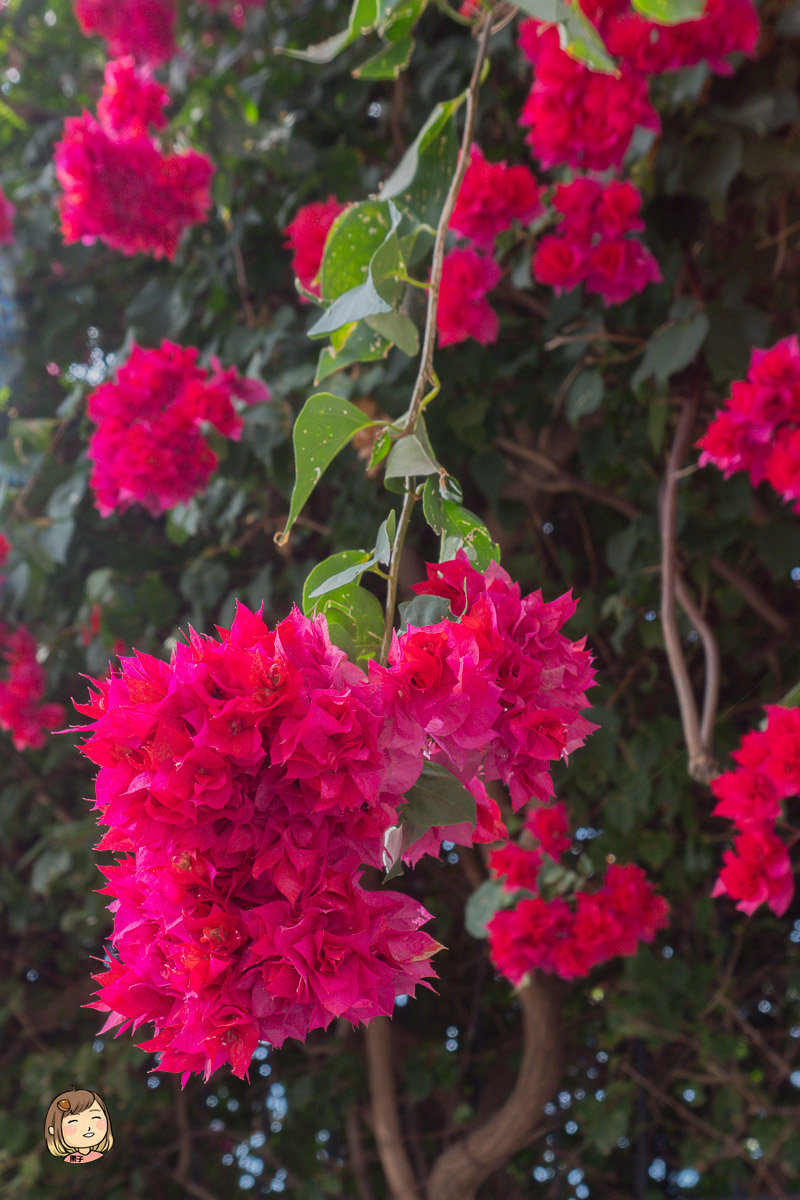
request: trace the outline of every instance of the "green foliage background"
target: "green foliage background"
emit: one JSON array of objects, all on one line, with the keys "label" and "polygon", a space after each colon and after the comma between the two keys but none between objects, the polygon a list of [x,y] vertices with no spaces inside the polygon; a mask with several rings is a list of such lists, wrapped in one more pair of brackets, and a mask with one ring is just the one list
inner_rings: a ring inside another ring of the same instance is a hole
[{"label": "green foliage background", "polygon": [[[569,635],[588,635],[601,681],[591,695],[600,729],[556,776],[591,859],[640,862],[672,904],[671,928],[656,943],[562,991],[568,1052],[562,1090],[542,1117],[541,1138],[484,1186],[483,1197],[618,1197],[782,1195],[798,1186],[800,990],[794,908],[780,921],[763,912],[748,920],[708,896],[729,831],[710,817],[710,790],[691,781],[659,625],[658,495],[679,396],[702,395],[701,429],[746,369],[751,348],[798,330],[800,6],[768,0],[759,59],[718,80],[699,67],[655,81],[664,137],[635,162],[634,178],[646,195],[648,236],[666,280],[620,308],[530,289],[530,244],[510,233],[502,246],[507,276],[494,301],[503,321],[497,347],[464,344],[436,355],[442,391],[427,413],[431,442],[502,549],[502,562],[524,589],[581,597]],[[316,43],[347,25],[346,4],[273,0],[240,31],[199,3],[183,7],[179,55],[168,68],[173,136],[209,153],[217,164],[212,219],[186,238],[173,265],[60,242],[51,151],[66,117],[96,103],[105,59],[99,41],[81,38],[67,0],[12,0],[0,17],[0,61],[6,64],[0,118],[0,182],[18,206],[18,245],[2,256],[1,524],[15,548],[0,599],[3,620],[24,620],[48,649],[49,698],[82,697],[81,674],[103,674],[115,640],[164,656],[185,627],[229,623],[236,596],[280,620],[315,562],[340,550],[371,546],[393,500],[361,455],[348,448],[326,473],[284,549],[275,547],[293,487],[291,424],[312,388],[319,346],[305,335],[317,312],[297,302],[281,230],[300,205],[335,192],[340,201],[363,200],[386,178],[434,106],[465,88],[475,51],[469,35],[433,6],[423,15],[408,75],[393,83],[352,78],[366,48],[356,44],[330,64],[311,65],[272,53],[271,46]],[[355,1109],[376,1196],[385,1194],[371,1137],[359,1035],[338,1029],[254,1062],[249,1086],[222,1073],[183,1091],[125,1036],[97,1038],[98,1015],[84,1009],[110,922],[98,887],[91,776],[68,735],[20,755],[3,734],[0,755],[0,1187],[5,1197],[226,1196],[247,1183],[300,1200],[356,1196],[346,1120]],[[222,467],[204,496],[156,521],[137,510],[101,521],[86,490],[86,390],[134,338],[149,346],[168,336],[267,380],[274,402],[248,411],[241,444],[221,443]],[[686,577],[716,633],[722,655],[722,705],[714,742],[719,762],[800,677],[795,595],[800,584],[800,522],[771,493],[708,469],[687,475],[680,490],[679,544]],[[479,856],[458,850],[456,861],[427,861],[400,881],[434,913],[441,987],[399,1009],[394,1023],[409,1149],[420,1172],[450,1138],[491,1112],[508,1092],[521,1051],[517,1002],[463,926],[463,906],[485,871]],[[96,1088],[110,1106],[117,1142],[103,1169],[71,1177],[44,1151],[40,1128],[51,1096],[74,1082]],[[492,42],[492,73],[482,92],[477,141],[493,156],[528,161],[516,119],[529,79],[510,26]],[[383,360],[331,376],[325,388],[395,419],[406,409],[416,367],[399,349]],[[402,583],[414,582],[439,547],[417,514]],[[734,568],[769,603],[770,623],[713,567],[716,559]],[[686,621],[682,638],[698,682],[703,653]],[[102,605],[102,630],[83,645],[92,604]]]}]

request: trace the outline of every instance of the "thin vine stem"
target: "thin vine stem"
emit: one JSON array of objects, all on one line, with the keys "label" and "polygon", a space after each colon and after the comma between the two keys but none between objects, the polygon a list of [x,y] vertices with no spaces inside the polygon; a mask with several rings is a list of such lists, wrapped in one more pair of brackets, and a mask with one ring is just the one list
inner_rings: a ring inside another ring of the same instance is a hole
[{"label": "thin vine stem", "polygon": [[392,548],[387,592],[384,627],[379,660],[381,665],[386,665],[393,631],[398,584],[399,566],[406,534],[415,502],[416,496],[407,479],[402,509]]},{"label": "thin vine stem", "polygon": [[[439,383],[433,365],[436,336],[436,321],[444,258],[444,249],[451,216],[469,163],[476,122],[478,96],[492,28],[491,19],[488,14],[479,34],[478,50],[466,96],[466,114],[458,161],[437,226],[428,294],[428,302],[420,363],[402,436],[413,434],[423,408],[439,391]],[[400,561],[404,543],[416,497],[410,479],[407,478],[403,505],[391,553],[383,635],[379,661],[384,666],[387,661],[394,623]],[[433,391],[426,394],[426,386],[431,383]]]},{"label": "thin vine stem", "polygon": [[689,758],[689,775],[698,781],[707,782],[716,772],[709,746],[703,739],[703,733],[710,736],[716,716],[716,698],[718,693],[717,660],[707,658],[706,667],[713,672],[713,679],[708,680],[702,734],[700,720],[687,665],[680,640],[675,609],[678,574],[676,535],[677,499],[680,466],[688,448],[698,409],[698,397],[694,396],[683,403],[673,444],[669,456],[664,484],[661,511],[662,568],[661,573],[661,622],[668,662],[678,700],[684,736]]},{"label": "thin vine stem", "polygon": [[412,395],[405,431],[410,433],[414,431],[419,415],[427,383],[433,382],[432,373],[436,336],[436,320],[444,257],[445,243],[450,221],[469,162],[477,115],[477,104],[483,68],[492,31],[491,20],[487,17],[479,35],[478,50],[466,96],[466,116],[458,163],[449,188],[438,224],[434,246],[426,320],[420,366]]}]

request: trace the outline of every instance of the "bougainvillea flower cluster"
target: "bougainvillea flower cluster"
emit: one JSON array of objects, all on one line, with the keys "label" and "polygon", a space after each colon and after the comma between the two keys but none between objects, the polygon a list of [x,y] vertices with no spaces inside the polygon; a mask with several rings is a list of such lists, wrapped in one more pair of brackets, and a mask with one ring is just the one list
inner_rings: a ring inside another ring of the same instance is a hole
[{"label": "bougainvillea flower cluster", "polygon": [[535,20],[525,20],[520,27],[520,46],[535,68],[534,83],[519,122],[530,130],[527,140],[543,168],[567,164],[580,169],[601,171],[622,165],[637,126],[658,132],[661,123],[648,98],[649,77],[706,61],[714,73],[730,74],[730,55],[739,52],[753,55],[759,32],[758,19],[751,0],[707,0],[703,18],[669,26],[653,23],[634,11],[627,0],[580,0],[582,9],[596,27],[617,65],[616,75],[593,71],[571,57],[561,46],[557,28]]},{"label": "bougainvillea flower cluster", "polygon": [[112,57],[131,55],[141,64],[158,65],[172,57],[175,52],[174,28],[176,15],[175,0],[75,0],[75,14],[84,34],[89,35],[96,34],[105,40]]},{"label": "bougainvillea flower cluster", "polygon": [[191,149],[177,154],[164,153],[158,143],[146,132],[148,124],[163,124],[162,108],[166,98],[163,89],[127,61],[107,64],[104,91],[98,106],[99,120],[87,112],[65,121],[64,136],[57,145],[54,158],[56,174],[63,191],[58,204],[64,241],[91,244],[99,239],[126,254],[150,253],[156,258],[173,258],[182,233],[189,226],[205,219],[212,202],[209,187],[214,168],[209,158]]},{"label": "bougainvillea flower cluster", "polygon": [[[96,809],[108,830],[99,847],[121,855],[115,866],[105,868],[115,918],[113,948],[94,1007],[108,1013],[107,1028],[153,1023],[157,1032],[142,1048],[162,1054],[158,1070],[210,1073],[226,1061],[244,1075],[256,1042],[300,1038],[340,1016],[355,1023],[391,1012],[396,994],[410,994],[432,974],[430,959],[439,946],[420,927],[429,916],[415,900],[389,891],[367,892],[358,881],[362,864],[381,865],[386,837],[397,827],[404,796],[419,778],[425,760],[449,768],[475,796],[479,813],[476,833],[453,826],[429,831],[425,850],[412,845],[405,860],[437,852],[442,839],[461,832],[463,842],[506,836],[497,807],[485,792],[484,779],[512,779],[515,808],[553,792],[547,769],[578,745],[593,727],[579,713],[592,680],[591,656],[559,631],[575,607],[569,597],[545,604],[539,593],[525,597],[496,564],[481,575],[461,552],[455,561],[430,567],[419,592],[447,597],[454,619],[394,636],[388,667],[371,663],[367,676],[330,643],[324,617],[304,618],[296,609],[271,632],[260,617],[240,605],[231,630],[219,629],[219,641],[193,633],[167,664],[143,654],[125,658],[79,710],[90,718],[84,751],[98,767]],[[558,817],[549,834],[559,846]]]},{"label": "bougainvillea flower cluster", "polygon": [[161,128],[167,123],[163,110],[169,102],[168,91],[144,71],[136,67],[133,57],[127,56],[106,65],[104,77],[104,87],[97,109],[99,122],[106,130],[133,136],[146,134],[149,128]]},{"label": "bougainvillea flower cluster", "polygon": [[730,56],[735,53],[753,55],[759,32],[759,21],[751,0],[706,0],[705,10],[701,18],[672,25],[659,25],[634,12],[627,1],[610,3],[606,0],[580,0],[581,8],[600,32],[610,53],[643,75],[655,75],[695,65],[705,60],[716,74],[726,75],[731,73]]},{"label": "bougainvillea flower cluster", "polygon": [[446,255],[443,262],[437,309],[437,321],[438,341],[440,346],[454,345],[470,338],[484,345],[494,343],[499,333],[499,318],[485,297],[499,281],[501,276],[500,267],[493,259],[469,247],[457,247]]},{"label": "bougainvillea flower cluster", "polygon": [[84,752],[99,768],[96,806],[109,830],[99,845],[126,855],[106,871],[115,919],[113,938],[116,955],[101,976],[96,1008],[109,1013],[105,1028],[154,1022],[157,1034],[142,1047],[162,1054],[159,1070],[210,1073],[227,1060],[243,1076],[258,1039],[278,1045],[341,1017],[356,1023],[392,1011],[396,994],[409,994],[432,973],[430,958],[439,946],[419,928],[429,916],[414,899],[389,891],[365,891],[358,881],[361,864],[380,865],[385,831],[396,822],[398,802],[422,770],[423,730],[407,721],[399,730],[386,703],[395,691],[369,679],[330,643],[324,617],[308,619],[295,610],[271,632],[260,617],[240,605],[231,629],[221,629],[219,640],[193,634],[167,664],[143,654],[125,659],[80,710],[91,718]]},{"label": "bougainvillea flower cluster", "polygon": [[15,747],[20,750],[41,748],[45,741],[45,735],[64,723],[64,709],[59,703],[42,703],[46,681],[44,669],[37,660],[37,643],[30,631],[22,624],[13,630],[0,623],[0,728],[10,733]]},{"label": "bougainvillea flower cluster", "polygon": [[292,266],[295,276],[306,290],[318,296],[320,292],[317,280],[322,260],[325,243],[331,227],[345,207],[339,203],[335,196],[331,194],[326,201],[316,202],[301,207],[283,231],[286,236],[285,246],[292,251]]},{"label": "bougainvillea flower cluster", "polygon": [[128,361],[119,370],[115,381],[102,384],[89,395],[88,416],[99,426],[89,441],[88,454],[95,464],[90,481],[100,513],[104,516],[138,503],[155,517],[204,489],[219,461],[201,431],[205,421],[224,436],[238,441],[243,423],[235,408],[234,398],[250,404],[269,399],[269,391],[260,381],[240,378],[234,369],[223,370],[215,358],[210,372],[197,365],[198,350],[164,341],[159,349],[147,350],[134,344]]},{"label": "bougainvillea flower cluster", "polygon": [[540,190],[532,173],[526,166],[508,166],[506,162],[488,162],[478,147],[473,145],[470,159],[450,222],[451,229],[469,239],[479,248],[491,250],[498,234],[506,230],[516,221],[528,223],[541,213]]},{"label": "bougainvillea flower cluster", "polygon": [[[634,955],[641,941],[652,942],[657,932],[666,926],[668,909],[665,901],[654,893],[641,868],[636,865],[614,865],[609,867],[601,888],[596,892],[578,891],[574,906],[561,896],[548,901],[539,896],[521,900],[515,908],[498,911],[488,925],[491,960],[515,986],[519,986],[531,971],[538,970],[555,974],[565,979],[583,977],[595,966],[617,955]],[[518,881],[523,877],[519,866],[513,886],[531,886]],[[534,856],[537,851],[519,851]]]},{"label": "bougainvillea flower cluster", "polygon": [[697,445],[701,449],[700,464],[712,463],[723,471],[726,478],[738,471],[747,471],[754,487],[765,480],[787,501],[794,501],[794,511],[800,514],[800,343],[795,335],[782,340],[769,350],[753,350],[747,380],[734,383],[726,407],[718,413]]},{"label": "bougainvillea flower cluster", "polygon": [[[459,623],[447,621],[402,635],[393,646],[389,659],[394,677],[403,681],[403,708],[418,716],[451,771],[463,780],[481,767],[485,782],[499,779],[508,787],[515,812],[534,799],[547,802],[553,795],[550,764],[568,757],[596,727],[580,714],[587,705],[586,690],[594,684],[592,659],[583,639],[572,643],[560,630],[578,606],[569,593],[547,603],[538,591],[524,597],[505,571],[493,562],[484,574],[475,570],[462,550],[453,561],[427,566],[427,581],[414,586],[415,593],[445,598]],[[437,694],[449,697],[446,705],[435,702]]]},{"label": "bougainvillea flower cluster", "polygon": [[727,895],[738,902],[736,908],[750,915],[764,902],[779,916],[785,912],[794,894],[793,874],[787,847],[776,831],[776,823],[782,816],[782,801],[800,795],[800,709],[768,705],[766,729],[748,732],[733,755],[737,767],[712,781],[712,790],[718,801],[713,814],[733,821],[738,831],[733,848],[722,855],[724,864],[713,891],[714,896]]},{"label": "bougainvillea flower cluster", "polygon": [[487,928],[491,956],[496,967],[517,987],[531,970],[541,970],[569,980],[587,975],[592,968],[615,956],[634,954],[640,941],[652,942],[657,931],[667,926],[667,903],[656,895],[641,869],[632,865],[612,865],[599,889],[594,891],[577,890],[573,906],[562,895],[546,901],[539,894],[539,874],[546,857],[557,862],[570,847],[569,823],[565,807],[561,802],[536,806],[525,821],[525,834],[536,846],[509,843],[490,854],[490,870],[501,879],[504,892],[523,894],[514,908],[502,908],[490,921]]},{"label": "bougainvillea flower cluster", "polygon": [[15,207],[0,188],[0,245],[5,245],[13,243],[14,239],[14,223]]},{"label": "bougainvillea flower cluster", "polygon": [[600,294],[607,305],[622,303],[662,277],[656,259],[638,239],[627,236],[645,228],[641,218],[642,196],[631,183],[616,181],[604,185],[589,177],[582,177],[556,188],[552,205],[562,215],[557,233],[541,238],[532,260],[532,272],[537,281],[550,285],[559,293],[583,283],[587,291]]},{"label": "bougainvillea flower cluster", "polygon": [[558,30],[530,19],[520,26],[520,44],[525,54],[535,66],[535,80],[520,116],[520,124],[529,129],[526,139],[541,166],[547,168],[565,164],[579,169],[600,171],[621,166],[637,125],[658,132],[661,123],[648,98],[646,79],[623,64],[617,76],[594,71],[571,57],[561,48]]}]

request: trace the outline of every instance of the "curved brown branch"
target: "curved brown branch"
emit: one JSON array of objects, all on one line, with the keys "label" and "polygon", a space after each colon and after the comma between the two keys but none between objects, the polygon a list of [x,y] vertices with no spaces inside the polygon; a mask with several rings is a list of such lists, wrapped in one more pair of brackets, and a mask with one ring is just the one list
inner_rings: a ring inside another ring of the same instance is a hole
[{"label": "curved brown branch", "polygon": [[738,591],[746,603],[779,633],[786,637],[793,633],[793,623],[780,613],[745,576],[715,555],[710,561],[712,569]]},{"label": "curved brown branch", "polygon": [[473,1200],[480,1185],[495,1171],[504,1166],[513,1155],[530,1143],[542,1121],[542,1110],[558,1083],[562,1068],[561,1023],[557,990],[551,980],[536,976],[518,993],[522,1010],[524,1043],[522,1063],[514,1088],[501,1108],[482,1125],[444,1151],[435,1163],[427,1183],[427,1200]]},{"label": "curved brown branch", "polygon": [[500,437],[495,439],[495,445],[502,450],[532,463],[553,475],[552,479],[531,478],[531,485],[543,491],[554,492],[574,492],[585,496],[615,510],[632,521],[639,513],[637,506],[623,496],[601,486],[585,482],[567,472],[546,455],[539,451],[504,438]]},{"label": "curved brown branch", "polygon": [[720,685],[720,658],[719,649],[713,631],[698,609],[680,573],[677,573],[675,583],[675,588],[677,599],[697,630],[703,646],[705,658],[705,688],[702,717],[700,724],[700,739],[710,756],[713,738],[713,731],[718,709]]},{"label": "curved brown branch", "polygon": [[358,1200],[374,1200],[374,1194],[371,1186],[368,1168],[361,1139],[360,1121],[357,1107],[354,1103],[348,1111],[346,1119],[346,1133],[350,1159],[350,1164],[358,1195]]},{"label": "curved brown branch", "polygon": [[699,715],[679,634],[675,606],[678,571],[676,540],[677,497],[680,467],[689,445],[699,403],[696,396],[683,403],[673,444],[669,455],[661,505],[660,524],[662,547],[661,598],[661,622],[668,662],[678,700],[681,719],[689,760],[689,774],[696,780],[708,782],[716,773],[709,746],[702,741]]},{"label": "curved brown branch", "polygon": [[420,1192],[407,1154],[399,1121],[397,1094],[392,1051],[391,1021],[386,1017],[377,1017],[365,1029],[365,1041],[374,1135],[380,1160],[392,1200],[420,1200]]}]

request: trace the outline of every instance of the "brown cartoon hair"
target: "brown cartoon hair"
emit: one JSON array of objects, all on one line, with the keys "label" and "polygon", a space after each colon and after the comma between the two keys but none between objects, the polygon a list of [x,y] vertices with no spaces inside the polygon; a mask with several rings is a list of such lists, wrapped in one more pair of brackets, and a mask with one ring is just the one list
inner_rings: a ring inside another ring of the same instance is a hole
[{"label": "brown cartoon hair", "polygon": [[74,1084],[71,1089],[56,1096],[50,1105],[45,1119],[44,1132],[47,1147],[51,1154],[62,1158],[69,1154],[72,1148],[64,1141],[62,1130],[64,1117],[82,1113],[96,1103],[102,1109],[107,1121],[107,1131],[105,1137],[93,1148],[100,1153],[105,1153],[113,1144],[113,1137],[109,1115],[106,1106],[100,1096],[90,1090],[80,1089]]}]

